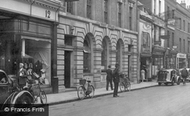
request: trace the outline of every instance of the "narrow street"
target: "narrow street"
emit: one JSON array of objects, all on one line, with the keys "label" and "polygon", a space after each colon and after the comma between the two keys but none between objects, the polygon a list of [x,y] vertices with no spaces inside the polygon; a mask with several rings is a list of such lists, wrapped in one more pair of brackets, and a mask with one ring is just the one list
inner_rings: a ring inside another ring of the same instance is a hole
[{"label": "narrow street", "polygon": [[53,105],[49,107],[49,116],[189,116],[190,112],[190,83],[185,84],[187,85],[180,84],[180,85],[169,86],[171,85],[165,86],[165,85],[144,89],[133,91],[128,92],[120,93],[120,97],[114,98],[110,95],[95,98],[91,99],[87,99],[63,104]]}]

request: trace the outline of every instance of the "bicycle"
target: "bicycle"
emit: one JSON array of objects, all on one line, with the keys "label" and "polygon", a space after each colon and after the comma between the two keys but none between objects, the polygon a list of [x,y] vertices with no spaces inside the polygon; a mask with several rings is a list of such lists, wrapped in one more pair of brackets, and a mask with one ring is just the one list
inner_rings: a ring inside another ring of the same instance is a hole
[{"label": "bicycle", "polygon": [[[37,103],[39,97],[40,99],[40,103],[43,104],[47,104],[47,97],[45,91],[41,89],[40,84],[41,84],[39,80],[39,78],[37,78],[37,82],[34,83],[32,80],[32,82],[28,82],[28,86],[27,86],[22,89],[27,90],[32,94],[33,98],[33,102],[34,104]],[[35,91],[33,90],[37,90],[37,92]],[[34,88],[36,89],[33,89]]]},{"label": "bicycle", "polygon": [[[90,80],[82,79],[80,79],[79,82],[80,85],[79,86],[77,89],[77,94],[79,99],[84,99],[85,97],[89,97],[93,98],[94,96],[95,89],[93,85],[92,85]],[[86,83],[87,81],[87,85]]]},{"label": "bicycle", "polygon": [[128,76],[124,74],[123,73],[120,77],[120,91],[123,92],[127,90],[128,91],[132,90],[131,89],[131,85],[130,80]]}]

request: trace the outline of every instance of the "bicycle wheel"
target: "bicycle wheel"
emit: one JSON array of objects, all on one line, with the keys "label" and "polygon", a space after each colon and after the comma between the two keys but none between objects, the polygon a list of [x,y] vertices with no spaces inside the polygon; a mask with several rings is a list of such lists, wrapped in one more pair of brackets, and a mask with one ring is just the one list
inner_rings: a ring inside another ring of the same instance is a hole
[{"label": "bicycle wheel", "polygon": [[91,91],[89,95],[89,97],[93,98],[94,97],[95,89],[93,85],[91,85],[89,86],[89,90],[91,90]]},{"label": "bicycle wheel", "polygon": [[39,96],[40,98],[41,105],[42,104],[47,104],[47,97],[45,91],[42,90],[42,92],[41,90],[39,95],[41,96]]},{"label": "bicycle wheel", "polygon": [[86,95],[85,92],[85,90],[83,86],[79,86],[77,89],[77,94],[79,99],[84,99]]},{"label": "bicycle wheel", "polygon": [[123,92],[126,90],[124,83],[122,83],[124,82],[120,83],[120,91]]}]

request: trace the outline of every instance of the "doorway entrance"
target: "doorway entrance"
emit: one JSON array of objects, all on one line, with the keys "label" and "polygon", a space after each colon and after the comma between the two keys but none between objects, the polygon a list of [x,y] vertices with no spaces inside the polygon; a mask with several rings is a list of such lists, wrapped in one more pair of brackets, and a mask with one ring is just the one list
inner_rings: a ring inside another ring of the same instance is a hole
[{"label": "doorway entrance", "polygon": [[64,84],[66,88],[70,88],[71,84],[71,53],[73,52],[69,51],[65,51],[65,58],[64,63],[65,61],[64,65],[65,63],[64,69],[64,73],[65,71],[64,76]]}]

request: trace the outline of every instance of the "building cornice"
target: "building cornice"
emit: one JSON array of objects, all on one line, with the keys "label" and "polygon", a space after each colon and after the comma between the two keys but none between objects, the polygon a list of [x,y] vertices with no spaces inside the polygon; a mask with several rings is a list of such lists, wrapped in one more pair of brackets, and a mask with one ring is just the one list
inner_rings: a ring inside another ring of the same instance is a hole
[{"label": "building cornice", "polygon": [[30,4],[42,7],[50,9],[55,10],[59,9],[61,6],[61,2],[54,0],[16,0],[20,2],[22,1],[27,3]]},{"label": "building cornice", "polygon": [[112,25],[100,22],[93,20],[88,19],[83,17],[72,15],[68,15],[67,13],[63,12],[60,11],[59,13],[59,17],[62,17],[68,19],[79,21],[86,23],[91,23],[98,26],[103,28],[107,28],[111,30],[115,30],[122,31],[128,33],[135,34],[133,35],[138,35],[138,32],[136,31],[130,30],[123,28],[122,28]]}]

